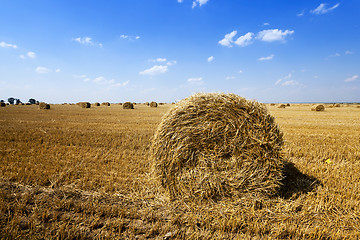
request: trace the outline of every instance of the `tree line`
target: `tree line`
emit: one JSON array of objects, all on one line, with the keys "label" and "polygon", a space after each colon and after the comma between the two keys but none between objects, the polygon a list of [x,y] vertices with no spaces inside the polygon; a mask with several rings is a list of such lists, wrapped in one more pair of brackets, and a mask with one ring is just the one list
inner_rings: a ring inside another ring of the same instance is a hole
[{"label": "tree line", "polygon": [[[8,103],[14,105],[12,104],[18,105],[16,104],[20,104],[23,102],[18,98],[11,97],[7,99],[7,101]],[[37,99],[31,98],[28,101],[28,103],[32,104],[36,104],[40,102],[36,100]],[[5,102],[4,100],[0,100],[0,102]]]}]

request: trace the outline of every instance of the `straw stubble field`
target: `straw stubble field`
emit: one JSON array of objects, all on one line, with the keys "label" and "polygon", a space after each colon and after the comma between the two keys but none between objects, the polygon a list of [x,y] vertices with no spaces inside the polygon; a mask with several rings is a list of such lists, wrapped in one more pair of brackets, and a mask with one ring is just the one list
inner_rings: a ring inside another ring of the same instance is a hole
[{"label": "straw stubble field", "polygon": [[284,134],[284,159],[289,163],[285,164],[283,185],[276,196],[269,196],[247,193],[237,199],[221,199],[217,201],[195,201],[181,199],[169,201],[165,191],[154,177],[149,152],[153,135],[163,116],[173,105],[167,104],[154,108],[137,104],[133,110],[123,109],[121,105],[113,104],[109,107],[104,106],[84,108],[74,105],[52,105],[50,110],[42,110],[35,106],[6,106],[0,110],[0,239],[87,239],[91,238],[128,239],[143,238],[166,239],[260,239],[272,238],[360,239],[360,109],[353,106],[343,106],[336,108],[326,108],[324,112],[311,112],[311,106],[293,104],[285,109],[280,109],[275,106],[267,106]]}]

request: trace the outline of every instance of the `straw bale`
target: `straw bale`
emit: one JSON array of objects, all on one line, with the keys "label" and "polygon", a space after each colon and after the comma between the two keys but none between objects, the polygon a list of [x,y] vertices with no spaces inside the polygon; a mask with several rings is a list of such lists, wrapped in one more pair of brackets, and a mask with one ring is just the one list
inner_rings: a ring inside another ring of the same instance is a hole
[{"label": "straw bale", "polygon": [[108,102],[104,102],[100,105],[109,106],[110,106],[110,103]]},{"label": "straw bale", "polygon": [[333,107],[340,107],[342,106],[338,103],[333,105],[335,106]]},{"label": "straw bale", "polygon": [[123,105],[123,109],[134,109],[134,107],[133,103],[129,102],[125,102]]},{"label": "straw bale", "polygon": [[40,102],[39,105],[39,109],[50,109],[50,105],[44,102]]},{"label": "straw bale", "polygon": [[286,105],[284,104],[282,104],[277,107],[279,108],[286,108]]},{"label": "straw bale", "polygon": [[255,101],[251,101],[234,94],[212,93],[202,93],[193,95],[177,103],[163,118],[154,136],[151,148],[151,158],[153,162],[153,170],[155,175],[169,194],[172,199],[180,198],[191,199],[219,199],[225,197],[240,197],[244,192],[261,193],[271,195],[277,191],[281,183],[283,163],[282,155],[283,135],[271,115],[269,115],[265,106]]},{"label": "straw bale", "polygon": [[315,105],[310,109],[313,111],[324,111],[325,109],[324,105],[318,104],[320,105]]},{"label": "straw bale", "polygon": [[288,103],[287,102],[286,107],[289,107],[291,105]]},{"label": "straw bale", "polygon": [[92,105],[88,102],[79,102],[78,105],[83,108],[90,108],[91,106]]},{"label": "straw bale", "polygon": [[153,102],[150,103],[150,107],[155,107],[155,108],[159,105],[157,103],[153,101]]},{"label": "straw bale", "polygon": [[270,106],[275,106],[276,104],[275,103],[271,103]]},{"label": "straw bale", "polygon": [[96,106],[100,106],[100,103],[98,102],[96,102],[92,105]]},{"label": "straw bale", "polygon": [[6,103],[4,102],[0,102],[0,107],[5,107],[6,105]]},{"label": "straw bale", "polygon": [[145,102],[144,104],[148,106],[150,105],[149,102]]}]

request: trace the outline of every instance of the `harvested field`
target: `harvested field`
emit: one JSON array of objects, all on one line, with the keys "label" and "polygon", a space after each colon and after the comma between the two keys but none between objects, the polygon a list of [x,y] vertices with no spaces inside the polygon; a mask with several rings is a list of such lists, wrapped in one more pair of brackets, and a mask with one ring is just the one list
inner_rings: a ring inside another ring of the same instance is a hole
[{"label": "harvested field", "polygon": [[133,111],[125,110],[120,104],[109,107],[90,108],[83,112],[77,105],[51,105],[51,111],[40,111],[38,106],[8,106],[0,109],[0,239],[97,239],[101,238],[118,239],[275,239],[360,239],[360,233],[360,123],[360,108],[352,107],[329,108],[320,113],[309,111],[309,106],[294,104],[285,111],[274,106],[267,108],[284,135],[283,158],[285,162],[282,185],[275,195],[267,196],[250,192],[236,198],[207,201],[196,201],[184,199],[170,200],[164,188],[157,182],[151,169],[150,148],[155,131],[165,113],[176,105],[166,104],[159,108],[152,108],[139,103]]}]

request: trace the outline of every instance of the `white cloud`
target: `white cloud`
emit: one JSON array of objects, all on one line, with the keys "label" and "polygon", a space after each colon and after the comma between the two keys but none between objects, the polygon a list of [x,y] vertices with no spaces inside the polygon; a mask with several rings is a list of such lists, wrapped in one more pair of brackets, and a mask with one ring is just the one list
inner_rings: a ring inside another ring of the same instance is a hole
[{"label": "white cloud", "polygon": [[264,61],[273,59],[275,55],[273,54],[269,55],[271,56],[263,57],[261,57],[257,60],[261,61]]},{"label": "white cloud", "polygon": [[208,0],[195,0],[194,2],[193,0],[192,8],[196,7],[198,4],[200,7],[208,2]]},{"label": "white cloud", "polygon": [[168,66],[160,65],[156,65],[152,67],[141,72],[138,73],[141,75],[152,75],[152,76],[165,73],[168,71]]},{"label": "white cloud", "polygon": [[90,37],[77,37],[79,38],[74,38],[73,41],[77,42],[84,45],[97,46],[101,47],[104,45],[101,43],[97,43],[93,42],[92,38]]},{"label": "white cloud", "polygon": [[228,76],[224,79],[229,80],[231,80],[235,79],[235,76]]},{"label": "white cloud", "polygon": [[223,46],[232,47],[233,39],[232,41],[233,37],[237,34],[237,31],[233,30],[235,31],[230,32],[232,33],[226,34],[224,38],[218,42],[219,44]]},{"label": "white cloud", "polygon": [[58,73],[62,71],[60,69],[56,69],[55,72]]},{"label": "white cloud", "polygon": [[208,62],[212,62],[214,59],[213,55],[212,57],[211,55],[207,60]]},{"label": "white cloud", "polygon": [[169,61],[166,63],[169,67],[170,66],[174,65],[178,62],[174,60],[175,61]]},{"label": "white cloud", "polygon": [[292,74],[290,72],[288,75],[282,78],[278,79],[275,83],[275,85],[277,85],[284,80],[291,79],[292,78]]},{"label": "white cloud", "polygon": [[168,60],[165,58],[159,58],[155,59],[149,59],[150,62],[165,62]]},{"label": "white cloud", "polygon": [[238,72],[239,74],[243,73],[243,70],[239,70]]},{"label": "white cloud", "polygon": [[201,82],[203,78],[201,77],[197,77],[199,78],[191,78],[187,79],[187,82],[191,82],[189,83],[194,82]]},{"label": "white cloud", "polygon": [[26,59],[26,57],[22,54],[18,56],[22,59]]},{"label": "white cloud", "polygon": [[302,85],[300,83],[294,80],[289,80],[284,82],[283,81],[282,86],[293,86]]},{"label": "white cloud", "polygon": [[113,87],[124,87],[128,85],[130,81],[128,80],[122,83],[116,83],[111,86]]},{"label": "white cloud", "polygon": [[262,41],[268,42],[279,41],[284,41],[284,40],[287,35],[291,35],[295,32],[292,30],[287,30],[283,31],[278,29],[268,29],[270,30],[265,30],[261,31],[257,34],[257,38],[261,40]]},{"label": "white cloud", "polygon": [[7,48],[12,48],[16,49],[17,47],[17,45],[7,43],[3,41],[1,42],[0,43],[0,47]]},{"label": "white cloud", "polygon": [[359,75],[354,75],[354,76],[347,78],[343,81],[347,82],[351,82],[357,80],[359,77]]},{"label": "white cloud", "polygon": [[339,8],[340,3],[338,3],[331,7],[327,8],[325,3],[321,3],[316,9],[310,11],[310,13],[317,15],[325,14],[337,8],[338,6]]},{"label": "white cloud", "polygon": [[353,52],[348,50],[346,50],[345,53],[346,55],[350,55],[354,53]]},{"label": "white cloud", "polygon": [[36,54],[33,52],[29,51],[27,54],[28,57],[33,59],[36,58]]},{"label": "white cloud", "polygon": [[178,3],[182,3],[184,1],[182,0],[177,0]]},{"label": "white cloud", "polygon": [[126,35],[122,34],[124,35],[120,35],[120,38],[125,39],[129,39],[127,40],[132,41],[140,39],[140,36],[132,36]]},{"label": "white cloud", "polygon": [[305,11],[306,10],[302,10],[301,12],[296,15],[299,17],[300,17],[304,15]]},{"label": "white cloud", "polygon": [[52,70],[45,67],[40,66],[36,68],[35,71],[40,74],[44,74],[52,72],[50,71]]},{"label": "white cloud", "polygon": [[271,25],[267,22],[263,23],[263,26],[267,26]]},{"label": "white cloud", "polygon": [[253,37],[254,33],[250,32],[249,32],[244,35],[239,37],[235,42],[235,44],[240,45],[238,46],[244,47],[249,45],[252,44],[252,41],[251,41]]}]

